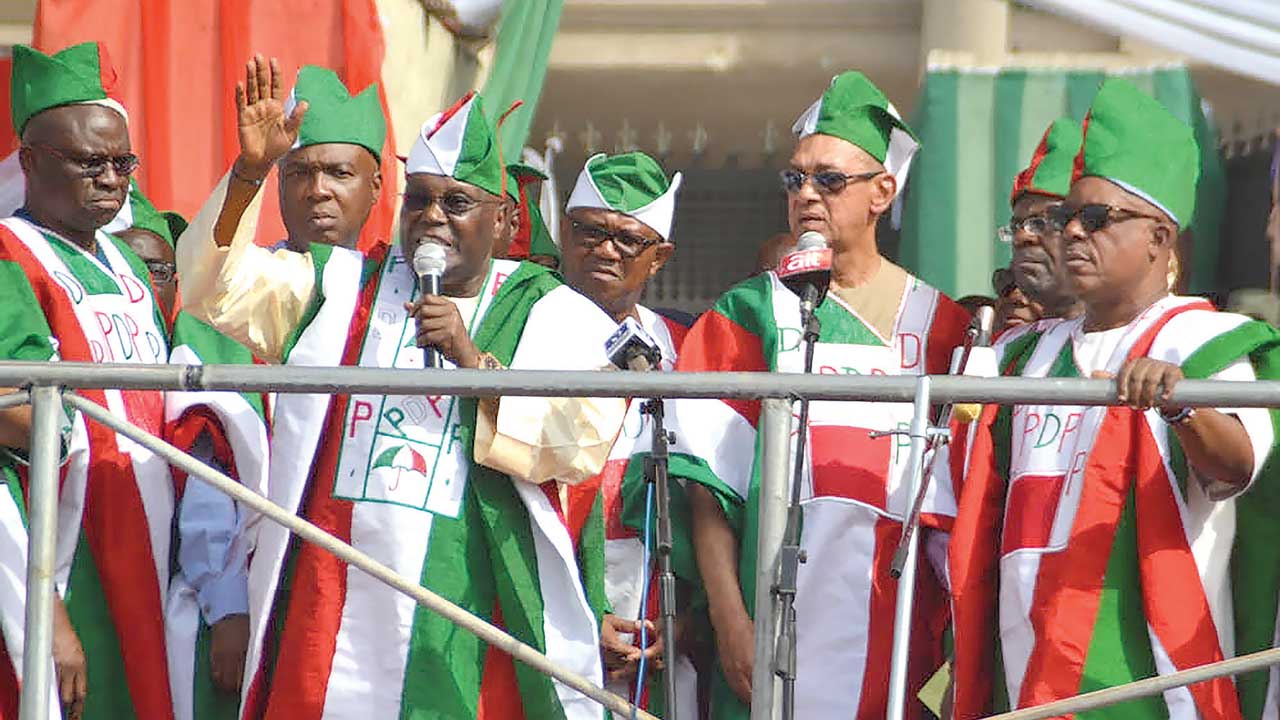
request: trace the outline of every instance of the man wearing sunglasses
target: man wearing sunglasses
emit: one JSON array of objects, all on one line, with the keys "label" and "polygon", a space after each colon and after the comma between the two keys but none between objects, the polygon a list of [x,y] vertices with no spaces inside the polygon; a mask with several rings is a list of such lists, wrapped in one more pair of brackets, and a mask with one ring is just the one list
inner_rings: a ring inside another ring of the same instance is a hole
[{"label": "man wearing sunglasses", "polygon": [[1084,310],[1071,290],[1063,257],[1063,230],[1050,215],[1050,210],[1062,202],[1069,190],[1074,161],[1082,143],[1080,126],[1069,118],[1060,118],[1049,127],[1033,155],[1031,163],[1016,177],[1010,196],[1012,215],[1009,225],[999,228],[998,237],[1012,246],[1011,273],[1017,287],[1037,312],[1037,317],[1075,318]]},{"label": "man wearing sunglasses", "polygon": [[[833,251],[831,290],[816,312],[822,326],[814,366],[819,373],[914,375],[945,372],[970,318],[964,309],[881,256],[875,243],[875,225],[890,208],[905,178],[917,141],[881,92],[859,72],[842,73],[794,125],[799,138],[782,178],[792,236],[815,230],[827,238]],[[886,673],[890,654],[896,587],[886,573],[909,502],[905,443],[870,436],[870,432],[904,427],[912,415],[910,404],[813,402],[801,544],[809,559],[798,569],[798,656],[796,716],[807,718],[884,717],[887,700]],[[694,400],[674,402],[678,430],[672,473],[688,478],[697,563],[707,593],[721,670],[711,682],[716,718],[748,717],[754,646],[752,607],[754,596],[758,403]],[[799,299],[769,271],[735,286],[693,326],[683,346],[677,370],[803,371]],[[914,638],[920,643],[912,658],[910,698],[941,663],[941,645],[930,627],[944,607],[945,595],[933,570],[921,568]],[[943,488],[925,507],[925,526],[945,529],[953,509],[949,488]]]},{"label": "man wearing sunglasses", "polygon": [[[599,641],[603,578],[578,565],[574,542],[602,542],[603,522],[565,512],[560,482],[578,483],[599,473],[626,409],[622,400],[489,398],[478,401],[444,395],[279,395],[273,410],[270,486],[272,499],[471,612],[493,622],[586,677],[603,678]],[[607,364],[603,346],[617,324],[540,265],[492,259],[495,239],[508,221],[504,170],[480,96],[470,94],[423,125],[407,155],[398,247],[377,246],[364,256],[352,247],[315,243],[304,253],[255,248],[250,231],[256,210],[229,216],[215,196],[191,225],[209,233],[198,253],[178,252],[185,308],[272,362],[294,365],[423,369],[425,346],[439,351],[446,368],[599,368]],[[251,640],[246,669],[247,715],[269,718],[475,717],[481,708],[496,717],[599,718],[599,706],[548,678],[514,666],[512,659],[312,545],[291,543],[287,530],[262,523],[249,569]],[[253,148],[265,168],[290,151],[314,108],[285,112],[272,64],[256,62],[263,74],[238,90],[242,152]],[[424,244],[441,248],[446,261],[439,295],[422,295],[411,262]],[[207,278],[194,286],[186,275],[199,262],[207,268]],[[356,134],[369,123],[347,118],[338,124]]]},{"label": "man wearing sunglasses", "polygon": [[[1217,312],[1202,299],[1171,296],[1167,271],[1179,231],[1194,214],[1200,155],[1192,130],[1126,80],[1111,79],[1101,87],[1087,117],[1077,175],[1065,203],[1049,212],[1054,223],[1065,229],[1063,255],[1071,287],[1085,309],[1079,318],[1042,322],[1020,337],[1000,343],[1006,372],[1027,377],[1114,377],[1120,407],[1064,406],[1051,399],[1009,407],[988,406],[968,442],[967,470],[950,553],[956,649],[954,665],[956,717],[980,717],[997,707],[1026,707],[1272,647],[1276,628],[1275,518],[1272,503],[1278,479],[1262,467],[1274,443],[1273,414],[1265,409],[1188,407],[1170,400],[1182,377],[1245,381],[1276,376],[1276,330],[1242,316]],[[1259,717],[1276,692],[1264,671],[1232,680],[1225,677],[1098,711],[1097,717]]]},{"label": "man wearing sunglasses", "polygon": [[[0,226],[0,308],[0,357],[4,360],[163,363],[168,357],[165,325],[144,262],[120,240],[103,232],[124,204],[138,159],[131,151],[126,111],[112,96],[115,75],[105,52],[97,43],[85,43],[48,56],[23,45],[14,49],[11,95],[12,122],[21,139],[19,158],[25,181],[25,206]],[[169,578],[169,543],[173,496],[167,463],[110,431],[76,417],[63,441],[67,454],[62,481],[55,580],[65,599],[56,601],[54,651],[58,687],[52,698],[70,718],[88,710],[102,717],[167,717],[171,713],[162,608]],[[29,409],[0,412],[0,475],[8,508],[0,510],[5,528],[22,502],[30,415]],[[82,394],[156,433],[161,428],[163,404],[159,391],[81,390]],[[2,601],[4,628],[22,628],[22,595]],[[13,673],[0,672],[0,709],[18,694]],[[9,659],[21,668],[20,637],[8,637]],[[3,562],[23,563],[23,552],[6,553]],[[15,544],[25,549],[25,534]]]}]

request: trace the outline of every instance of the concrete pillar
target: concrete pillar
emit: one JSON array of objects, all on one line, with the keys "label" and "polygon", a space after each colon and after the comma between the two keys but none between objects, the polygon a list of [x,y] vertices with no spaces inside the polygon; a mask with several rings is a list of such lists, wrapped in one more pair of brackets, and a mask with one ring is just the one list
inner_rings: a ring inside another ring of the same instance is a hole
[{"label": "concrete pillar", "polygon": [[973,60],[982,64],[1003,62],[1008,46],[1010,9],[1007,0],[924,0],[922,22],[922,63],[926,61],[930,50],[942,49],[972,54]]}]

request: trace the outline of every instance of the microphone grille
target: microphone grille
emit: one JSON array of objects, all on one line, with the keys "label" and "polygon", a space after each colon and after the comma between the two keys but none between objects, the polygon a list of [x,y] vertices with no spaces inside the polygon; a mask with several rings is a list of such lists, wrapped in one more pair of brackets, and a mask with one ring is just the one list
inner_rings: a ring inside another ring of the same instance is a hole
[{"label": "microphone grille", "polygon": [[416,248],[412,259],[413,269],[416,275],[420,276],[431,275],[443,275],[447,264],[445,249],[436,243],[423,243]]},{"label": "microphone grille", "polygon": [[798,251],[802,251],[820,249],[828,247],[828,241],[822,234],[816,231],[806,231],[799,236],[796,249]]}]

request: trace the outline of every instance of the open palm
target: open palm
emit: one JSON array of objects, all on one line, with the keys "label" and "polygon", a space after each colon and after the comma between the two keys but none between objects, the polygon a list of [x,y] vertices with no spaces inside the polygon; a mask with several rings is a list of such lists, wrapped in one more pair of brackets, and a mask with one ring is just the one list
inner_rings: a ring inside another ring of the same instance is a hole
[{"label": "open palm", "polygon": [[284,104],[281,99],[280,72],[277,60],[273,58],[268,62],[260,54],[246,64],[245,82],[236,85],[237,124],[240,149],[240,159],[243,169],[265,175],[273,163],[289,151],[298,137],[299,130],[307,105],[300,101],[290,114],[286,115]]}]

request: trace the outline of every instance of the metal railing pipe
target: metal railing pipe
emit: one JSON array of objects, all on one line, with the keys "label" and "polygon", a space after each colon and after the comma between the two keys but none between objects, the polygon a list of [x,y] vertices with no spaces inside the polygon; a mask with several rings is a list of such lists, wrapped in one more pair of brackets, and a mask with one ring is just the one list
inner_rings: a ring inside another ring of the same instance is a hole
[{"label": "metal railing pipe", "polygon": [[1241,674],[1280,664],[1280,647],[1196,667],[1175,673],[1148,678],[1122,685],[1095,691],[1054,702],[988,717],[986,720],[1042,720],[1075,714],[1160,694],[1170,689],[1194,684],[1224,676]]},{"label": "metal railing pipe", "polygon": [[[893,641],[890,662],[889,689],[886,720],[900,720],[904,717],[907,699],[908,669],[917,564],[917,554],[919,533],[915,533],[907,540],[906,557],[897,585],[895,615],[893,623]],[[906,519],[911,516],[915,497],[921,482],[930,425],[931,403],[931,379],[926,375],[915,379],[916,387],[910,431],[909,455],[906,470],[907,489],[904,499],[902,526],[906,528]]]},{"label": "metal railing pipe", "polygon": [[286,528],[298,537],[328,551],[347,564],[363,571],[379,581],[412,598],[418,603],[535,670],[562,682],[610,710],[630,717],[657,720],[653,715],[635,708],[627,701],[594,684],[588,679],[555,663],[535,649],[416,583],[396,573],[390,568],[212,468],[89,400],[70,393],[65,397],[68,403],[91,418],[145,447],[174,466],[204,481],[219,491]]},{"label": "metal railing pipe", "polygon": [[[71,388],[97,388],[349,394],[367,393],[397,395],[441,394],[463,396],[543,396],[761,399],[769,397],[806,397],[812,400],[912,402],[915,386],[915,377],[766,373],[668,373],[519,370],[403,370],[350,367],[311,367],[220,365],[123,365],[76,363],[0,362],[0,388],[46,383]],[[1076,405],[1116,405],[1114,380],[1078,378],[991,378],[931,376],[933,401],[938,404],[951,402],[1008,404],[1031,401]],[[1183,379],[1176,388],[1171,401],[1180,405],[1231,407],[1280,407],[1280,381],[1231,382]]]},{"label": "metal railing pipe", "polygon": [[51,706],[53,623],[57,501],[61,444],[60,432],[61,392],[56,386],[36,385],[30,392],[32,412],[27,510],[28,520],[28,549],[26,583],[25,626],[19,720],[47,720]]},{"label": "metal railing pipe", "polygon": [[760,493],[758,504],[758,528],[754,602],[755,661],[752,674],[751,720],[772,720],[779,716],[779,682],[772,664],[778,639],[780,608],[774,600],[773,589],[778,577],[780,548],[783,542],[789,503],[792,410],[790,401],[772,397],[763,401],[761,414],[762,458]]},{"label": "metal railing pipe", "polygon": [[28,391],[24,390],[20,390],[0,396],[0,410],[4,410],[24,405],[30,402],[30,395]]}]

